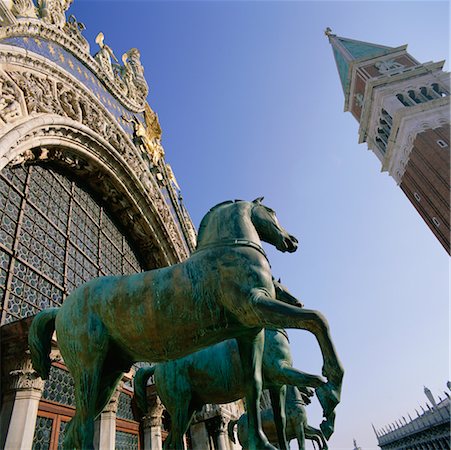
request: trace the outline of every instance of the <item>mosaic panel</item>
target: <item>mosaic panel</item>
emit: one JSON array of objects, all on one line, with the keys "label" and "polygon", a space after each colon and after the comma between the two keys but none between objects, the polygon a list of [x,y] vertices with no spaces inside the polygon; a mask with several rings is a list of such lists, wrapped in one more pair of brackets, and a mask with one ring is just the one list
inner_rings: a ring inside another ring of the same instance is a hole
[{"label": "mosaic panel", "polygon": [[120,431],[116,431],[116,447],[117,449],[126,450],[138,450],[138,435],[133,434]]},{"label": "mosaic panel", "polygon": [[34,450],[48,450],[50,447],[50,441],[53,421],[52,419],[39,416],[37,418],[35,431],[32,448]]},{"label": "mosaic panel", "polygon": [[47,400],[70,406],[75,406],[74,387],[74,383],[70,373],[58,367],[52,366],[51,367],[49,379],[46,381],[43,393],[43,398]]},{"label": "mosaic panel", "polygon": [[117,417],[129,420],[134,420],[131,404],[132,400],[132,397],[122,392],[121,391],[118,402]]}]

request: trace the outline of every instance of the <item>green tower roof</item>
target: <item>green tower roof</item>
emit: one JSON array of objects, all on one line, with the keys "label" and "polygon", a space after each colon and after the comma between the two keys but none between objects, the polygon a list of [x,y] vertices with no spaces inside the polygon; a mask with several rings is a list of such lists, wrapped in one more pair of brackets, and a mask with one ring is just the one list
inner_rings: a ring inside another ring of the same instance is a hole
[{"label": "green tower roof", "polygon": [[376,44],[340,37],[332,33],[330,28],[327,28],[325,33],[328,38],[333,50],[334,56],[339,74],[343,90],[346,95],[350,80],[349,67],[351,62],[356,61],[361,61],[385,55],[392,52],[394,48]]}]

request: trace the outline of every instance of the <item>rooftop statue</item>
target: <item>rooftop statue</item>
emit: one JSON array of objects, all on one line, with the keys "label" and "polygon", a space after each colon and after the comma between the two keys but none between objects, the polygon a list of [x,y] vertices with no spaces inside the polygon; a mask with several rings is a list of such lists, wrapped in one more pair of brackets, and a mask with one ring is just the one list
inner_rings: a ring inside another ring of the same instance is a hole
[{"label": "rooftop statue", "polygon": [[111,78],[114,78],[113,68],[111,60],[112,57],[117,64],[118,61],[112,50],[108,45],[104,43],[104,34],[100,31],[96,37],[95,42],[99,45],[100,49],[94,56],[94,57],[107,75]]},{"label": "rooftop statue", "polygon": [[[209,403],[220,404],[236,401],[245,396],[245,381],[237,341],[230,339],[179,359],[139,369],[134,380],[135,395],[139,408],[145,413],[147,409],[146,386],[148,380],[153,374],[158,395],[171,416],[171,430],[164,444],[165,449],[183,449],[183,436],[189,427],[193,417],[204,405]],[[276,420],[277,439],[281,450],[288,450],[288,442],[285,435],[285,400],[286,384],[295,385],[308,394],[307,387],[320,387],[326,382],[321,376],[308,374],[293,368],[288,337],[284,329],[274,330],[266,329],[262,364],[263,386],[269,390]],[[300,305],[278,282],[275,282],[276,299],[295,305]]]},{"label": "rooftop statue", "polygon": [[38,8],[40,12],[40,17],[46,22],[57,26],[63,28],[66,22],[66,18],[65,13],[70,6],[73,0],[38,0]]},{"label": "rooftop statue", "polygon": [[74,379],[76,412],[67,428],[64,444],[66,449],[80,448],[90,450],[94,448],[94,421],[107,404],[124,372],[128,371],[133,363],[140,361],[162,362],[177,358],[230,338],[237,339],[244,379],[247,409],[249,420],[249,449],[275,449],[262,432],[259,406],[262,388],[261,370],[264,338],[263,328],[296,328],[310,331],[317,338],[324,360],[322,373],[328,381],[315,390],[327,418],[334,415],[334,409],[340,399],[343,371],[331,338],[327,321],[319,312],[297,307],[277,300],[269,263],[260,240],[270,243],[283,252],[294,252],[299,242],[279,224],[275,212],[261,203],[262,198],[252,201],[227,201],[217,205],[208,212],[201,222],[196,249],[187,260],[172,266],[126,276],[98,277],[82,285],[70,294],[60,308],[50,308],[37,314],[30,327],[29,342],[33,367],[42,378],[48,378],[51,362],[49,357],[52,334],[56,328],[59,347],[66,365]]}]

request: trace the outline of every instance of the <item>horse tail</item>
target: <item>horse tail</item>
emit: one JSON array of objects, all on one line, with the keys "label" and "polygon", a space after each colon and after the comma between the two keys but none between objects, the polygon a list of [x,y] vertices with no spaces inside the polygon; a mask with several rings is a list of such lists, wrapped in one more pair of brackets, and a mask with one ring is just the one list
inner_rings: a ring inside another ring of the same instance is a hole
[{"label": "horse tail", "polygon": [[38,374],[42,379],[48,379],[51,365],[50,355],[52,335],[55,329],[55,320],[59,310],[59,308],[50,308],[41,311],[33,318],[29,331],[28,340],[31,356],[32,365]]},{"label": "horse tail", "polygon": [[152,366],[140,368],[136,373],[134,379],[134,393],[138,408],[144,414],[146,413],[148,408],[147,399],[146,388],[148,380],[154,373],[157,365],[152,365]]},{"label": "horse tail", "polygon": [[235,444],[236,442],[234,431],[234,428],[235,426],[238,422],[238,420],[230,420],[227,426],[228,435],[230,440]]}]

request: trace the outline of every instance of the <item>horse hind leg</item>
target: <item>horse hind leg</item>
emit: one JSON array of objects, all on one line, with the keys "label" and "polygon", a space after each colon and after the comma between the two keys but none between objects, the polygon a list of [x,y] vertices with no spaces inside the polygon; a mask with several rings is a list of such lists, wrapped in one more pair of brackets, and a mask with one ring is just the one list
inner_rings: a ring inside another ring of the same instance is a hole
[{"label": "horse hind leg", "polygon": [[289,446],[286,435],[286,410],[285,406],[286,400],[286,391],[287,389],[286,384],[278,387],[272,387],[269,389],[274,419],[280,450],[288,450]]},{"label": "horse hind leg", "polygon": [[167,438],[164,444],[164,450],[181,450],[185,449],[184,436],[189,426],[195,411],[191,406],[192,405],[180,405],[176,408],[176,412],[172,417],[171,429]]},{"label": "horse hind leg", "polygon": [[[94,421],[98,413],[97,403],[99,395],[102,370],[108,344],[108,336],[104,327],[99,318],[92,315],[88,320],[88,325],[78,337],[61,335],[59,341],[65,363],[74,379],[76,412],[68,426],[63,444],[65,449],[70,450],[76,449],[94,450]],[[86,343],[81,352],[79,343],[75,344],[72,339],[81,339]]]}]

